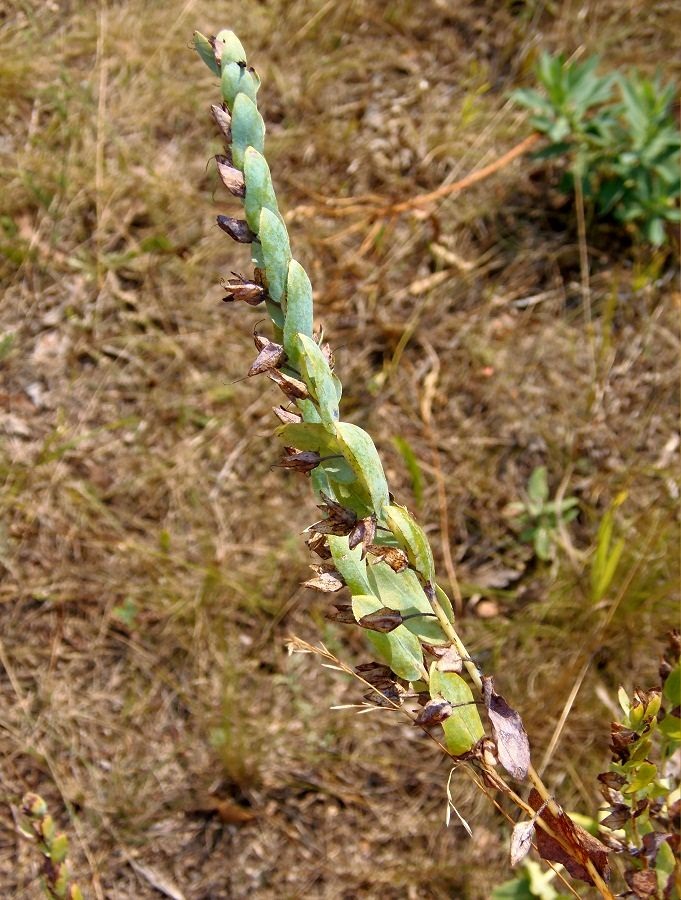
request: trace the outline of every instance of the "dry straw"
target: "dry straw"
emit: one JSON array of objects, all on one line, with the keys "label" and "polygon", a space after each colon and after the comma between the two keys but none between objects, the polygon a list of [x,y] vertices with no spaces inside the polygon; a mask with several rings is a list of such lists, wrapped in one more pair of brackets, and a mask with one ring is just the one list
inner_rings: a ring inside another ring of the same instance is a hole
[{"label": "dry straw", "polygon": [[[196,32],[195,45],[200,57],[221,80],[222,103],[211,108],[227,152],[216,159],[219,175],[231,194],[243,202],[244,218],[218,216],[218,225],[236,241],[250,245],[254,271],[252,276],[235,275],[227,284],[226,300],[266,306],[272,326],[272,339],[256,333],[257,357],[248,374],[270,378],[284,394],[285,404],[274,410],[281,422],[277,432],[286,449],[280,465],[308,473],[324,516],[309,527],[308,547],[322,560],[308,586],[332,595],[347,587],[352,603],[334,603],[328,618],[363,627],[384,663],[368,663],[356,672],[379,704],[403,709],[416,725],[428,731],[441,728],[443,752],[470,769],[482,789],[501,792],[530,817],[515,825],[512,841],[513,863],[519,861],[533,844],[544,859],[562,864],[572,876],[594,885],[602,896],[610,898],[608,848],[574,823],[554,800],[531,764],[529,743],[519,715],[494,689],[493,679],[479,672],[457,630],[452,604],[436,580],[432,551],[425,533],[406,508],[393,501],[375,444],[365,430],[340,418],[341,386],[330,347],[313,329],[312,285],[302,265],[293,258],[286,226],[280,211],[265,155],[265,125],[256,105],[260,81],[237,37],[229,30],[209,39]],[[527,802],[498,774],[499,765],[518,783],[528,782],[531,788]],[[480,710],[485,712],[488,728],[484,726]]]}]

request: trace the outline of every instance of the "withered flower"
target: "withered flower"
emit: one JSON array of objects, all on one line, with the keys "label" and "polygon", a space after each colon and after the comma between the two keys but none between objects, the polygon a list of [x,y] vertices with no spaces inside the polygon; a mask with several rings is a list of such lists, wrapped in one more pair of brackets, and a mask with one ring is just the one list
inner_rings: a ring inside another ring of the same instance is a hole
[{"label": "withered flower", "polygon": [[228,145],[232,143],[231,124],[231,116],[229,112],[221,106],[217,105],[211,105],[211,112],[216,123],[225,141]]},{"label": "withered flower", "polygon": [[256,236],[249,227],[246,221],[223,215],[217,215],[217,225],[238,243],[252,243]]},{"label": "withered flower", "polygon": [[285,374],[276,369],[272,369],[266,373],[269,378],[276,383],[288,398],[293,401],[300,399],[306,399],[310,396],[306,385],[301,381]]},{"label": "withered flower", "polygon": [[252,376],[276,369],[286,360],[286,355],[283,346],[267,340],[267,343],[261,348],[259,353],[255,360],[249,369],[248,376]]},{"label": "withered flower", "polygon": [[444,721],[453,714],[453,708],[450,702],[443,699],[435,698],[427,702],[414,721],[415,725],[427,728],[438,724]]},{"label": "withered flower", "polygon": [[238,169],[232,166],[229,159],[226,156],[218,155],[215,157],[219,175],[223,183],[233,196],[240,198],[245,197],[245,181],[243,173]]},{"label": "withered flower", "polygon": [[285,453],[277,465],[280,467],[288,468],[307,473],[318,466],[321,458],[320,454],[315,451],[300,451],[292,447],[285,447]]},{"label": "withered flower", "polygon": [[265,288],[256,280],[250,280],[239,274],[232,272],[234,279],[231,279],[224,284],[228,294],[223,298],[224,302],[242,301],[252,306],[257,306],[265,300],[267,295]]},{"label": "withered flower", "polygon": [[403,623],[403,615],[397,610],[391,609],[387,607],[383,607],[374,612],[364,615],[358,620],[360,625],[366,629],[383,633],[389,633]]}]

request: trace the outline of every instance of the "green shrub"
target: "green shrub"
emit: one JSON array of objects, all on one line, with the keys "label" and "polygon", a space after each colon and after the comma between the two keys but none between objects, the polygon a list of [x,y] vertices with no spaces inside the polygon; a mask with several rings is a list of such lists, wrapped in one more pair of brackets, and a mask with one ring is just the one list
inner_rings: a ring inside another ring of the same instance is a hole
[{"label": "green shrub", "polygon": [[547,144],[536,154],[537,158],[562,158],[567,166],[560,185],[566,191],[573,190],[579,178],[586,207],[595,216],[611,218],[623,225],[637,238],[658,247],[668,241],[668,224],[681,221],[681,211],[678,204],[681,187],[681,137],[671,112],[676,90],[672,84],[664,84],[659,76],[649,79],[634,71],[629,74],[613,73],[602,76],[597,74],[598,58],[594,57],[581,63],[568,63],[561,57],[543,53],[535,70],[541,90],[521,89],[514,92],[511,99],[532,111],[532,126],[547,138]]}]

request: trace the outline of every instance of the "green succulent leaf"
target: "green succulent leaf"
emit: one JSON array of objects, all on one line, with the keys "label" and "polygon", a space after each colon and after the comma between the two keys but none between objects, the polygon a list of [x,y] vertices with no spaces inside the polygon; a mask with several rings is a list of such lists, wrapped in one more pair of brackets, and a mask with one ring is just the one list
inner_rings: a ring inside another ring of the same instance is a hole
[{"label": "green succulent leaf", "polygon": [[329,546],[336,569],[343,577],[352,594],[361,595],[372,594],[372,588],[367,575],[367,565],[366,560],[362,558],[362,546],[350,550],[348,538],[343,536],[335,536],[331,535],[328,539]]},{"label": "green succulent leaf", "polygon": [[294,364],[298,363],[300,352],[299,334],[311,338],[313,333],[313,303],[312,288],[309,277],[301,264],[293,258],[289,264],[286,291],[286,298],[287,306],[284,330],[284,347],[289,358]]},{"label": "green succulent leaf", "polygon": [[380,562],[368,567],[368,576],[374,593],[380,597],[383,606],[398,610],[407,616],[417,613],[425,613],[429,615],[409,619],[404,624],[407,629],[421,639],[435,646],[448,644],[449,642],[436,619],[432,617],[432,608],[415,573],[408,569],[398,573],[384,562]]},{"label": "green succulent leaf", "polygon": [[371,499],[376,515],[381,518],[389,502],[388,487],[382,465],[375,446],[370,436],[358,426],[351,423],[341,422],[336,422],[335,427],[337,438],[347,461],[359,481],[366,489]]},{"label": "green succulent leaf", "polygon": [[[378,652],[397,676],[411,682],[421,679],[425,674],[421,646],[418,639],[404,625],[400,625],[391,632],[386,634],[368,631],[367,636]],[[353,612],[357,620],[382,608],[382,601],[371,594],[353,595],[352,602]]]},{"label": "green succulent leaf", "polygon": [[455,673],[438,671],[434,662],[430,669],[429,687],[432,698],[442,697],[450,702],[454,708],[452,716],[445,720],[443,724],[447,749],[456,756],[466,753],[484,736],[484,730],[471,689],[463,678]]},{"label": "green succulent leaf", "polygon": [[216,45],[221,45],[221,56],[222,64],[233,62],[236,63],[240,62],[247,63],[247,58],[245,49],[236,35],[233,31],[227,29],[223,29],[216,35],[215,39]]},{"label": "green succulent leaf", "polygon": [[244,93],[239,92],[236,97],[233,108],[231,129],[232,133],[232,143],[231,148],[233,164],[243,172],[246,148],[252,147],[260,153],[264,153],[264,144],[265,128],[263,120],[253,100]]},{"label": "green succulent leaf", "polygon": [[281,303],[284,308],[286,286],[291,255],[289,239],[286,227],[280,217],[267,208],[263,208],[260,217],[259,238],[262,246],[268,285],[268,292],[273,301]]},{"label": "green succulent leaf", "polygon": [[425,533],[405,507],[392,503],[387,509],[385,515],[387,524],[397,539],[398,543],[406,552],[411,565],[428,581],[432,581],[434,577],[434,562],[431,548]]},{"label": "green succulent leaf", "polygon": [[304,423],[291,423],[280,426],[277,430],[278,435],[286,446],[292,446],[305,451],[316,451],[323,455],[340,453],[340,447],[335,437],[320,423],[302,422]]},{"label": "green succulent leaf", "polygon": [[279,214],[275,191],[273,186],[269,167],[263,155],[251,146],[246,149],[244,156],[244,175],[246,191],[244,201],[244,209],[247,222],[252,231],[257,234],[260,226],[260,215],[263,208],[267,208],[275,214]]},{"label": "green succulent leaf", "polygon": [[196,30],[194,33],[194,47],[202,60],[211,70],[215,75],[220,76],[220,67],[215,57],[214,51],[208,38]]},{"label": "green succulent leaf", "polygon": [[301,368],[301,373],[311,395],[315,398],[322,422],[332,430],[338,421],[339,415],[337,390],[328,361],[315,341],[310,337],[304,334],[298,334],[298,341],[299,352],[298,357]]},{"label": "green succulent leaf", "polygon": [[251,71],[236,62],[227,62],[223,62],[221,68],[221,89],[223,98],[229,109],[233,110],[238,94],[244,94],[255,104],[259,83]]}]

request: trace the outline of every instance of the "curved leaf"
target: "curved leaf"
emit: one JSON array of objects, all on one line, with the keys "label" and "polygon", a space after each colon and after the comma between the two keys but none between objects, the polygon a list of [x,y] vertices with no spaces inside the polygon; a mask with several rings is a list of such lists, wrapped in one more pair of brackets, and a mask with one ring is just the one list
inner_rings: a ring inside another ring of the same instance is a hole
[{"label": "curved leaf", "polygon": [[251,230],[257,234],[260,223],[260,213],[263,208],[267,208],[278,215],[278,207],[269,167],[263,155],[251,146],[246,149],[244,156],[244,169],[245,189],[244,208],[246,219]]},{"label": "curved leaf", "polygon": [[386,521],[402,548],[406,551],[411,565],[427,580],[431,582],[434,578],[434,562],[431,548],[425,533],[405,507],[392,503],[385,512]]},{"label": "curved leaf", "polygon": [[346,536],[335,536],[331,535],[327,538],[336,570],[341,574],[351,593],[359,595],[371,594],[372,590],[367,575],[367,563],[362,557],[362,548],[358,546],[351,550]]},{"label": "curved leaf", "polygon": [[[432,614],[432,608],[415,573],[411,569],[397,573],[384,562],[380,562],[368,567],[368,576],[373,589],[372,593],[377,594],[385,607],[398,610],[405,615],[420,613]],[[423,640],[433,645],[445,645],[449,643],[436,619],[429,615],[410,619],[404,624],[407,629]]]},{"label": "curved leaf", "polygon": [[470,688],[464,679],[456,673],[439,671],[434,662],[430,668],[429,690],[432,698],[440,696],[449,701],[453,707],[453,713],[443,724],[446,746],[451,753],[456,756],[466,753],[484,736],[484,729]]},{"label": "curved leaf", "polygon": [[240,41],[234,32],[227,29],[223,29],[216,35],[215,40],[216,45],[220,45],[221,60],[223,64],[232,62],[236,63],[241,62],[247,62],[246,53]]},{"label": "curved leaf", "polygon": [[291,254],[288,234],[285,226],[280,217],[267,208],[263,208],[260,217],[259,236],[262,246],[265,263],[269,295],[275,302],[283,304]]},{"label": "curved leaf", "polygon": [[319,413],[323,423],[332,429],[339,417],[337,390],[328,361],[319,347],[312,338],[304,334],[298,334],[299,358],[301,373],[311,395],[316,399]]},{"label": "curved leaf", "polygon": [[[385,660],[397,676],[411,682],[421,679],[424,675],[424,667],[421,647],[419,640],[401,624],[389,633],[385,634],[373,632],[367,632],[367,636],[378,652]],[[357,595],[352,598],[353,614],[357,620],[382,608],[382,604],[379,599],[371,595]]]},{"label": "curved leaf", "polygon": [[262,154],[264,150],[264,142],[265,128],[263,120],[253,100],[244,93],[240,92],[236,96],[232,113],[232,143],[231,148],[233,164],[238,168],[243,170],[246,149],[250,146]]},{"label": "curved leaf", "polygon": [[337,437],[347,461],[360,482],[367,490],[377,516],[381,519],[389,500],[387,483],[380,459],[371,437],[362,429],[356,425],[344,422],[335,422],[335,428]]},{"label": "curved leaf", "polygon": [[284,346],[288,356],[296,364],[300,354],[298,334],[311,338],[313,333],[313,298],[310,280],[303,266],[296,260],[292,259],[289,264],[286,290],[287,308],[284,332]]},{"label": "curved leaf", "polygon": [[208,66],[215,75],[220,76],[220,67],[217,61],[211,44],[207,37],[195,30],[194,35],[194,46],[203,62]]}]

